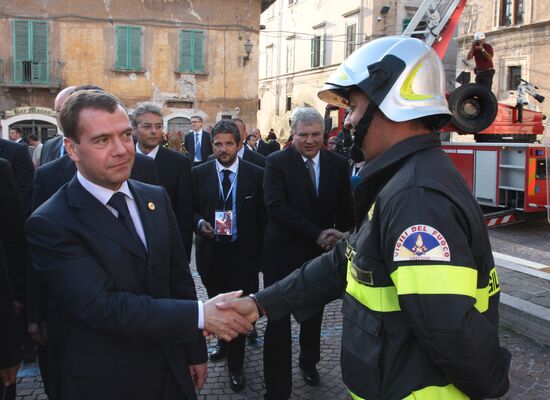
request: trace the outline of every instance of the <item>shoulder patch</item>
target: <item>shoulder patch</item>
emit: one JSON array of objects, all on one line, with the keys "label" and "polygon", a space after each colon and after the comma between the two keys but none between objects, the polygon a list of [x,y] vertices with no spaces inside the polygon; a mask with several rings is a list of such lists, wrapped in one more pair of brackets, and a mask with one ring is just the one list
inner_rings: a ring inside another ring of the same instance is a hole
[{"label": "shoulder patch", "polygon": [[431,226],[425,225],[415,225],[408,228],[400,235],[395,243],[393,261],[414,261],[418,260],[435,261],[450,261],[450,251],[449,244],[440,232]]}]

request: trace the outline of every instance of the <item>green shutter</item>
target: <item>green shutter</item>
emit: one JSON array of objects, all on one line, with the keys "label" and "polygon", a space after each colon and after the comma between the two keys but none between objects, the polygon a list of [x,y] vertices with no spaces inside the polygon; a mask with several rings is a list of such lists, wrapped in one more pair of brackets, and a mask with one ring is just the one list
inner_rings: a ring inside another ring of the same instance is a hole
[{"label": "green shutter", "polygon": [[14,80],[17,84],[23,82],[23,61],[31,61],[29,41],[29,21],[23,20],[16,20],[13,25],[14,49]]},{"label": "green shutter", "polygon": [[319,65],[322,66],[325,64],[325,49],[326,35],[324,34],[320,36],[319,41]]},{"label": "green shutter", "polygon": [[48,82],[48,23],[45,21],[32,21],[32,65],[32,82],[44,83]]},{"label": "green shutter", "polygon": [[193,72],[203,72],[204,68],[204,33],[201,31],[194,31],[194,56],[193,58],[194,62],[193,68]]},{"label": "green shutter", "polygon": [[192,31],[181,30],[180,33],[180,72],[191,72],[193,67],[191,58],[192,54]]},{"label": "green shutter", "polygon": [[116,55],[115,68],[120,69],[126,69],[128,66],[128,38],[127,27],[118,26],[115,28],[116,36]]},{"label": "green shutter", "polygon": [[140,27],[128,27],[129,39],[128,54],[129,52],[129,63],[128,68],[132,70],[142,70],[141,59],[141,39],[142,35]]}]

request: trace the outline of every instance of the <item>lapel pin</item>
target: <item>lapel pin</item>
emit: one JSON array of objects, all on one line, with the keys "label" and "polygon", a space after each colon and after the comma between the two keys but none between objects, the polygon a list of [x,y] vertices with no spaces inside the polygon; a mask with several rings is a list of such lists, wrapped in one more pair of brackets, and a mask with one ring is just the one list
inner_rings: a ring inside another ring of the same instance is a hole
[{"label": "lapel pin", "polygon": [[154,211],[156,208],[155,204],[152,202],[148,202],[147,207],[148,205],[149,210]]}]

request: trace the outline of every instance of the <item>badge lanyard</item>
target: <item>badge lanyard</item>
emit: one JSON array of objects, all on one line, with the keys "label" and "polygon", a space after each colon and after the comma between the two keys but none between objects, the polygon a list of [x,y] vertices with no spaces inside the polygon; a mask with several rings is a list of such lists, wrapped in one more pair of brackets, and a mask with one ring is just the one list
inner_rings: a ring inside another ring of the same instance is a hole
[{"label": "badge lanyard", "polygon": [[222,171],[218,171],[217,176],[218,174],[219,188],[220,198],[222,199],[224,206],[223,206],[225,211],[225,204],[229,198],[229,196],[231,196],[234,189],[235,184],[237,180],[237,176],[238,172],[235,172],[235,176],[228,191],[227,195],[224,199],[222,179],[221,181],[220,172]]}]

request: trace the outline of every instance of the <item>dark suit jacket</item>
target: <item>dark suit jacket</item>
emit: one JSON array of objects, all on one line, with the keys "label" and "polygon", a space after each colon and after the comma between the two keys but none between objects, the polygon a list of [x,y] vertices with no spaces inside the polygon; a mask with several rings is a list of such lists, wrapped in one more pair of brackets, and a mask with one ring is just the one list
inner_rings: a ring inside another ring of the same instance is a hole
[{"label": "dark suit jacket", "polygon": [[17,187],[14,174],[8,161],[0,158],[0,245],[3,249],[1,262],[8,272],[12,285],[13,290],[11,294],[15,300],[25,304],[25,272],[27,260],[25,235],[24,231],[25,215]]},{"label": "dark suit jacket", "polygon": [[0,139],[0,158],[8,160],[15,175],[19,193],[20,194],[24,210],[26,215],[30,214],[31,200],[32,182],[34,171],[34,165],[28,151],[28,146],[2,139]]},{"label": "dark suit jacket", "polygon": [[[240,249],[246,256],[242,261],[244,267],[252,273],[257,273],[260,265],[261,247],[265,225],[265,211],[263,195],[263,170],[247,161],[240,160],[237,176],[236,208],[237,222],[237,236]],[[193,180],[194,228],[198,223],[202,219],[208,221],[214,228],[214,215],[219,203],[219,183],[215,159],[193,168]],[[223,265],[213,265],[211,256],[215,250],[216,244],[215,239],[209,239],[197,234],[196,239],[196,258],[197,268],[202,277],[206,276],[217,268],[223,268]]]},{"label": "dark suit jacket", "polygon": [[58,158],[59,158],[62,145],[63,145],[64,138],[63,134],[50,139],[44,145],[41,154],[40,161],[40,165],[43,165]]},{"label": "dark suit jacket", "polygon": [[[32,210],[35,210],[58,191],[61,187],[72,179],[76,173],[76,165],[68,155],[63,156],[45,165],[40,166],[36,171],[33,184],[32,203]],[[26,288],[27,298],[26,306],[27,318],[29,322],[41,322],[46,320],[46,309],[47,305],[46,288],[41,276],[30,267],[27,272]],[[141,154],[136,154],[134,163],[131,173],[131,178],[146,183],[157,185],[159,184],[154,160]]]},{"label": "dark suit jacket", "polygon": [[6,266],[4,250],[0,240],[0,319],[2,326],[0,330],[0,369],[12,367],[20,363],[22,357],[21,340],[19,326],[16,316],[10,278]]},{"label": "dark suit jacket", "polygon": [[189,158],[182,154],[173,150],[168,149],[161,146],[155,158],[155,163],[159,179],[160,185],[164,187],[168,193],[175,214],[179,229],[184,245],[188,261],[190,260],[191,252],[193,231],[192,220],[193,211],[192,204],[192,192],[191,163]]},{"label": "dark suit jacket", "polygon": [[[203,130],[201,138],[201,157],[202,162],[207,162],[208,158],[213,152],[210,133]],[[195,134],[192,130],[185,135],[184,139],[184,143],[187,150],[188,156],[191,163],[195,162],[194,161],[195,155]]]},{"label": "dark suit jacket", "polygon": [[[250,150],[245,146],[242,159],[260,167],[263,168],[265,167],[265,162],[266,158],[262,155],[257,152]],[[214,160],[215,158],[214,154],[213,154],[209,156],[209,161]]]},{"label": "dark suit jacket", "polygon": [[267,285],[277,281],[308,260],[322,254],[322,249],[316,244],[316,240],[323,229],[334,228],[344,232],[353,228],[353,214],[347,162],[345,158],[322,149],[320,159],[319,196],[316,193],[301,155],[292,146],[287,149],[271,154],[267,159],[264,177],[264,193],[268,216],[268,220],[264,243],[263,270]]},{"label": "dark suit jacket", "polygon": [[148,257],[144,258],[135,240],[109,210],[87,191],[75,177],[33,213],[25,225],[34,268],[44,276],[48,287],[48,327],[50,380],[56,399],[116,399],[127,398],[148,400],[157,397],[164,374],[172,372],[188,399],[197,398],[187,365],[206,362],[206,346],[198,327],[198,315],[195,287],[186,259],[181,255],[184,251],[166,191],[160,187],[129,180],[129,187],[134,196],[147,241]]},{"label": "dark suit jacket", "polygon": [[261,139],[257,142],[256,148],[257,146],[257,151],[265,157],[267,157],[267,156],[269,153],[268,143],[267,143]]},{"label": "dark suit jacket", "polygon": [[276,151],[280,150],[281,146],[280,145],[276,140],[271,140],[267,143],[268,149],[268,155]]}]

